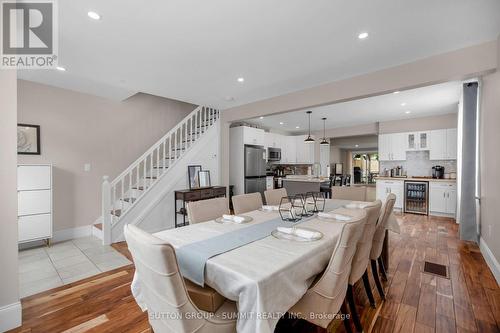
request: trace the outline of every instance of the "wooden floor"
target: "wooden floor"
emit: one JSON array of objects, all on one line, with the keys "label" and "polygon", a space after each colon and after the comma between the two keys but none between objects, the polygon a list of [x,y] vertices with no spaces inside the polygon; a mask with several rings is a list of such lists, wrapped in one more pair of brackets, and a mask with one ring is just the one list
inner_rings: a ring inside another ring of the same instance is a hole
[{"label": "wooden floor", "polygon": [[[402,234],[390,234],[390,263],[388,281],[385,285],[387,290],[387,300],[382,303],[374,289],[377,305],[375,309],[370,307],[361,286],[356,286],[355,293],[366,332],[500,332],[500,289],[488,268],[477,246],[471,243],[458,240],[456,223],[449,219],[411,215],[401,216]],[[128,266],[23,299],[23,326],[11,332],[151,332],[147,319],[147,315],[141,312],[131,295],[130,288],[134,267]],[[422,272],[424,260],[449,266],[449,280]],[[318,330],[302,321],[282,321],[279,326],[287,328],[279,331],[306,333]],[[125,243],[114,245],[118,250],[129,256]],[[332,327],[344,332],[342,325],[335,323]]]}]

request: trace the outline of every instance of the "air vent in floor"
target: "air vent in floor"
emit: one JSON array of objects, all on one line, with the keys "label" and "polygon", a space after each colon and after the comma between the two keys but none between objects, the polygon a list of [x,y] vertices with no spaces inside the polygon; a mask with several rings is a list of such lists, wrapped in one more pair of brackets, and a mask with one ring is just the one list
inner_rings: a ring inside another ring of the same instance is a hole
[{"label": "air vent in floor", "polygon": [[444,265],[434,263],[426,261],[424,263],[424,267],[423,272],[435,275],[446,278],[449,278],[448,269],[448,267]]}]

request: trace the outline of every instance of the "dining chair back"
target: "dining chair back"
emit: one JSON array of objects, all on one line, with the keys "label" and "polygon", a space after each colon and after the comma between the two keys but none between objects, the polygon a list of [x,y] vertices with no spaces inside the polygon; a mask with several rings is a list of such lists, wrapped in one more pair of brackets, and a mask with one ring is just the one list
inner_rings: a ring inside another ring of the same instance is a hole
[{"label": "dining chair back", "polygon": [[187,205],[187,212],[190,224],[204,222],[216,219],[218,217],[220,217],[224,214],[230,214],[229,206],[227,198],[215,198],[211,199],[188,202]]},{"label": "dining chair back", "polygon": [[385,231],[387,227],[390,216],[393,211],[394,206],[396,199],[395,194],[391,193],[387,197],[385,202],[382,208],[378,223],[376,227],[373,239],[373,243],[372,248],[370,254],[370,259],[375,260],[379,258],[382,252],[385,235]]},{"label": "dining chair back", "polygon": [[[130,224],[124,227],[125,238],[133,259],[136,270],[136,276],[139,282],[139,292],[141,296],[141,302],[147,307],[149,322],[155,333],[192,332],[214,333],[218,332],[231,333],[236,332],[236,320],[225,320],[213,319],[207,316],[196,307],[189,296],[182,276],[179,270],[174,248],[169,244]],[[230,306],[223,306],[224,311],[228,310]]]},{"label": "dining chair back", "polygon": [[339,199],[355,201],[366,201],[366,188],[363,186],[342,186],[338,187],[333,187],[332,190],[332,198],[335,199]]},{"label": "dining chair back", "polygon": [[365,209],[355,209],[339,208],[335,213],[352,216],[352,220],[348,222],[338,222],[341,227],[341,232],[327,267],[323,273],[312,285],[306,292],[302,298],[288,311],[291,313],[298,313],[302,314],[302,318],[320,327],[327,328],[329,324],[332,320],[332,316],[316,315],[319,314],[334,314],[338,313],[343,303],[346,293],[352,260],[356,251],[356,246],[363,232],[364,224],[366,223],[367,215]]},{"label": "dining chair back", "polygon": [[364,227],[363,234],[357,245],[356,252],[352,263],[352,267],[349,280],[349,284],[354,285],[363,275],[366,271],[369,262],[373,239],[378,219],[381,211],[382,203],[380,200],[376,200],[366,207],[367,219]]},{"label": "dining chair back", "polygon": [[279,189],[273,189],[264,191],[265,200],[267,205],[279,205],[281,200],[283,197],[287,197],[287,193],[286,188],[281,188]]},{"label": "dining chair back", "polygon": [[261,194],[258,192],[254,192],[256,193],[252,193],[237,195],[232,197],[232,201],[235,214],[240,214],[259,209],[262,207],[263,203]]}]

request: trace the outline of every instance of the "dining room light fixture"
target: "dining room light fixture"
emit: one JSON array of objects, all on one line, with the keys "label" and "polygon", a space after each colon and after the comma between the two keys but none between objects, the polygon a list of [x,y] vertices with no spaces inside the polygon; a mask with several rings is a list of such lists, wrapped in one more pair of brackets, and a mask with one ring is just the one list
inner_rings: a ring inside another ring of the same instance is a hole
[{"label": "dining room light fixture", "polygon": [[101,18],[101,16],[97,13],[93,11],[89,11],[88,14],[88,16],[92,19],[96,20],[100,20]]},{"label": "dining room light fixture", "polygon": [[308,114],[308,119],[309,123],[308,130],[308,136],[304,141],[305,143],[310,144],[315,142],[315,141],[311,136],[311,117],[312,111],[307,111],[306,114]]},{"label": "dining room light fixture", "polygon": [[240,83],[242,83],[246,80],[242,77],[240,77],[236,80]]},{"label": "dining room light fixture", "polygon": [[367,32],[363,32],[359,34],[358,37],[360,39],[366,39],[368,37],[368,33]]},{"label": "dining room light fixture", "polygon": [[322,141],[321,140],[320,145],[325,145],[323,146],[329,145],[329,143],[326,138],[326,119],[328,118],[324,117],[322,118],[324,125],[324,133]]},{"label": "dining room light fixture", "polygon": [[411,112],[412,111],[408,110],[404,112],[407,114],[410,114]]}]

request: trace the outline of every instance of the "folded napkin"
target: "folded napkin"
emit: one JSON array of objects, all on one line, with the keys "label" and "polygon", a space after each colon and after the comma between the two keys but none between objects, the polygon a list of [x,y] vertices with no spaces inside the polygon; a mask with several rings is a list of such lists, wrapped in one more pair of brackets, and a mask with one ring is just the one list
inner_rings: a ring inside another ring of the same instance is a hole
[{"label": "folded napkin", "polygon": [[348,216],[340,214],[332,213],[327,213],[319,212],[318,215],[318,217],[322,218],[339,220],[342,221],[350,221],[352,218]]},{"label": "folded napkin", "polygon": [[277,211],[279,210],[279,206],[271,205],[263,205],[262,208],[262,210],[267,211]]},{"label": "folded napkin", "polygon": [[245,218],[240,216],[234,215],[227,215],[225,214],[222,216],[224,220],[231,221],[237,223],[243,223],[245,220]]},{"label": "folded napkin", "polygon": [[319,238],[321,237],[321,233],[319,232],[298,228],[276,227],[278,231],[284,233],[297,236],[302,238],[309,239],[314,239]]}]

